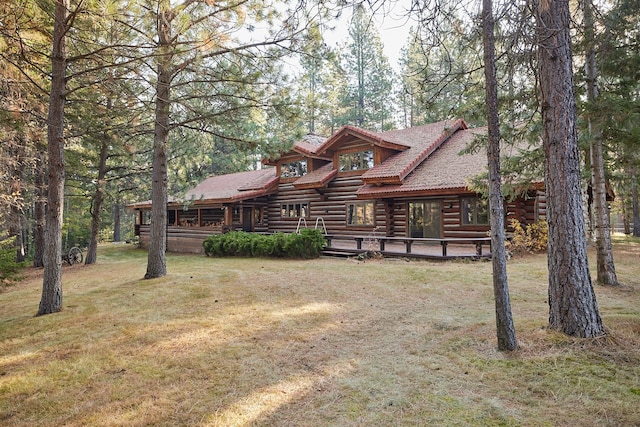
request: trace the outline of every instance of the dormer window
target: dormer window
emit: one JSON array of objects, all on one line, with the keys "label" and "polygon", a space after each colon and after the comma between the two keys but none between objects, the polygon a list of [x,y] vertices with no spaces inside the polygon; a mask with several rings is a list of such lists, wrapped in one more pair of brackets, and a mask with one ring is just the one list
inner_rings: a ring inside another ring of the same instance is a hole
[{"label": "dormer window", "polygon": [[290,178],[299,177],[303,176],[307,174],[307,160],[300,160],[298,161],[283,163],[280,166],[280,178]]},{"label": "dormer window", "polygon": [[374,165],[374,154],[373,150],[367,150],[358,152],[339,154],[338,157],[338,170],[341,172],[364,170],[371,169]]}]

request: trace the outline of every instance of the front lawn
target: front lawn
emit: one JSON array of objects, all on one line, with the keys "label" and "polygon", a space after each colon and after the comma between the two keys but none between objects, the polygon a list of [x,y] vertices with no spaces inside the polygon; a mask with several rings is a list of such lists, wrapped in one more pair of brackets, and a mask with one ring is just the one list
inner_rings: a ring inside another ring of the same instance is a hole
[{"label": "front lawn", "polygon": [[519,257],[508,262],[509,282],[520,349],[511,354],[497,352],[490,262],[439,262],[392,260],[361,261],[323,258],[308,261],[276,259],[215,258],[193,255],[168,255],[168,277],[142,281],[146,267],[146,252],[127,246],[101,246],[98,265],[65,267],[63,312],[35,318],[41,291],[41,272],[30,270],[25,280],[0,292],[0,425],[15,426],[53,425],[84,426],[381,426],[456,425],[571,426],[640,425],[640,246],[636,240],[615,244],[617,275],[627,286],[621,289],[596,288],[597,298],[609,335],[597,340],[576,340],[545,329],[548,313],[545,255]]}]

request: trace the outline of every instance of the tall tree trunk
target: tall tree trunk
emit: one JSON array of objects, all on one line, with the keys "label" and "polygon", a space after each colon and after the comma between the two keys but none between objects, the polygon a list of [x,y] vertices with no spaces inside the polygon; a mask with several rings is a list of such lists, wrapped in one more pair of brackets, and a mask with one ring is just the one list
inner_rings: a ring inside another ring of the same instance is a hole
[{"label": "tall tree trunk", "polygon": [[10,210],[8,218],[9,237],[14,237],[15,259],[16,263],[25,261],[25,252],[23,234],[24,211],[23,200],[23,171],[25,156],[26,143],[21,135],[14,144],[9,144],[8,153],[9,157],[15,160],[10,167],[11,195]]},{"label": "tall tree trunk", "polygon": [[46,212],[45,249],[43,258],[44,268],[43,287],[41,300],[39,305],[38,316],[61,311],[62,304],[62,234],[65,174],[64,155],[64,107],[66,95],[65,83],[66,79],[66,44],[67,18],[69,10],[69,0],[55,0],[54,26],[52,56],[52,67],[51,88],[48,117],[48,200]]},{"label": "tall tree trunk", "polygon": [[633,221],[633,237],[640,237],[640,211],[638,197],[638,177],[636,171],[636,167],[632,165],[631,170],[632,199]]},{"label": "tall tree trunk", "polygon": [[586,337],[600,336],[605,333],[588,269],[584,218],[581,200],[580,167],[576,129],[576,107],[573,89],[572,55],[569,28],[570,18],[568,0],[540,0],[537,4],[538,61],[543,127],[543,149],[545,157],[545,181],[547,196],[548,238],[549,302],[550,309],[549,326],[571,336]]},{"label": "tall tree trunk", "polygon": [[[592,183],[593,211],[594,216],[597,265],[597,278],[596,283],[603,285],[614,286],[620,285],[617,278],[613,255],[611,236],[611,226],[606,197],[607,196],[604,163],[602,133],[597,122],[589,118],[588,122],[590,137],[590,151]],[[587,44],[587,56],[585,65],[587,88],[587,97],[590,104],[595,104],[598,96],[593,14],[591,0],[584,0],[585,37]]]},{"label": "tall tree trunk", "polygon": [[12,206],[11,211],[11,223],[9,229],[9,234],[15,238],[14,243],[15,251],[15,262],[23,262],[25,259],[25,251],[23,235],[23,215],[20,209],[16,206]]},{"label": "tall tree trunk", "polygon": [[167,203],[168,199],[167,188],[168,175],[167,168],[167,144],[169,132],[169,125],[171,70],[171,14],[168,0],[163,0],[160,9],[160,15],[157,21],[159,46],[156,93],[156,99],[152,183],[152,202],[150,232],[150,239],[148,253],[148,261],[145,279],[160,277],[167,275],[166,264],[166,255]]},{"label": "tall tree trunk", "polygon": [[121,228],[120,217],[121,209],[120,204],[117,200],[113,205],[113,241],[116,242],[121,242]]},{"label": "tall tree trunk", "polygon": [[501,187],[500,144],[500,138],[497,85],[495,59],[494,24],[492,9],[492,0],[483,0],[483,37],[485,76],[486,98],[489,140],[487,150],[489,178],[489,194],[491,233],[493,277],[498,348],[502,351],[511,351],[516,349],[517,343],[510,303],[506,262],[504,211],[504,200]]},{"label": "tall tree trunk", "polygon": [[107,165],[107,161],[109,146],[109,139],[108,135],[103,135],[103,139],[101,142],[100,156],[98,170],[98,176],[95,194],[94,193],[91,214],[91,219],[92,217],[89,244],[85,261],[85,265],[94,264],[97,260],[97,250],[100,227],[100,214],[104,197],[104,188]]},{"label": "tall tree trunk", "polygon": [[33,266],[39,268],[44,266],[43,260],[44,252],[44,236],[46,221],[46,208],[47,190],[45,169],[47,168],[46,156],[39,145],[38,150],[39,162],[35,174],[34,182],[35,190],[34,213],[34,228],[33,232],[34,244],[34,253]]},{"label": "tall tree trunk", "polygon": [[365,118],[364,119],[365,99],[365,81],[364,83],[365,75],[365,70],[363,46],[364,42],[362,38],[363,36],[359,30],[357,43],[358,47],[357,54],[358,80],[357,97],[357,123],[361,128],[364,124]]}]

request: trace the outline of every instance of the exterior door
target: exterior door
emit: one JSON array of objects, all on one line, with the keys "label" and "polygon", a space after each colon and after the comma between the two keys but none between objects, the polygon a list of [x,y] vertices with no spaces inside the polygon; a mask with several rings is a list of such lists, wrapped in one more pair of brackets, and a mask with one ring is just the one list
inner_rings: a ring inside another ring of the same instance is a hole
[{"label": "exterior door", "polygon": [[252,212],[252,208],[250,207],[243,207],[242,223],[242,227],[243,231],[248,232],[252,232],[253,230],[253,223],[252,221],[253,217]]},{"label": "exterior door", "polygon": [[408,203],[408,237],[417,238],[442,238],[442,212],[441,201],[436,201],[418,201]]}]

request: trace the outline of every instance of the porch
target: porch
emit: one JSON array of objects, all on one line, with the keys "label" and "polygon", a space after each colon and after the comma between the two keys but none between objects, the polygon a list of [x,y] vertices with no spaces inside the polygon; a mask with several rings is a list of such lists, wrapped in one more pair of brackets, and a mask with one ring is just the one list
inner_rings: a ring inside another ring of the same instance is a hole
[{"label": "porch", "polygon": [[465,238],[426,238],[392,237],[369,235],[364,236],[326,235],[327,246],[323,253],[330,256],[356,256],[363,253],[370,252],[378,253],[386,257],[401,257],[444,260],[459,259],[478,259],[491,257],[491,238],[487,237]]},{"label": "porch", "polygon": [[[457,259],[478,259],[491,257],[491,239],[487,237],[455,238],[426,238],[392,237],[372,234],[364,235],[352,235],[328,234],[324,236],[327,241],[327,246],[323,252],[326,256],[355,256],[368,252],[375,252],[387,257],[399,257],[446,260]],[[221,226],[199,227],[191,227],[169,226],[167,230],[167,250],[171,252],[202,253],[203,249],[202,243],[209,236],[226,232],[231,228]],[[149,236],[149,225],[138,226],[141,246],[147,248]]]}]

